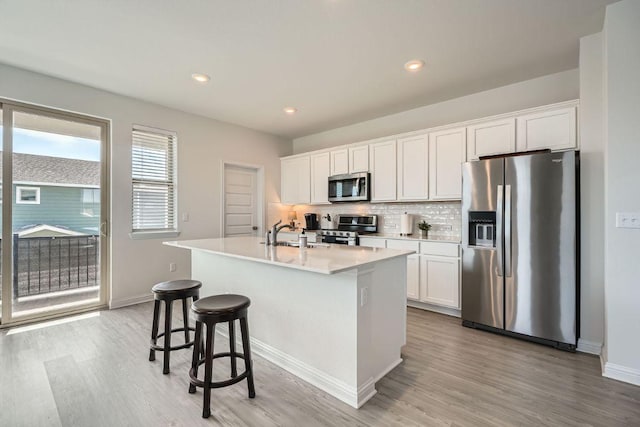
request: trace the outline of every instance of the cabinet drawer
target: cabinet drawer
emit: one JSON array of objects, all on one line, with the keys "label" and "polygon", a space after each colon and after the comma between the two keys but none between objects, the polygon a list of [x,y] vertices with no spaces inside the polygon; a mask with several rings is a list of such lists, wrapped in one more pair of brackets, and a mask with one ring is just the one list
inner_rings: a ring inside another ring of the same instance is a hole
[{"label": "cabinet drawer", "polygon": [[397,240],[387,239],[387,248],[394,249],[416,251],[414,252],[419,253],[419,242],[415,241],[409,241]]},{"label": "cabinet drawer", "polygon": [[457,244],[446,243],[426,242],[420,242],[420,253],[426,255],[442,256],[459,257],[459,245]]},{"label": "cabinet drawer", "polygon": [[372,238],[360,237],[359,241],[359,245],[364,247],[385,248],[386,246],[386,239]]}]

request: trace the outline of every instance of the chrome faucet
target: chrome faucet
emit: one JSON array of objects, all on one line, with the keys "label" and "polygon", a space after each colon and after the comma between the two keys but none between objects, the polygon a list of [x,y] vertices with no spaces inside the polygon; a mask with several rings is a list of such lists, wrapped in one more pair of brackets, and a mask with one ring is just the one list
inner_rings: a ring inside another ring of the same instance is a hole
[{"label": "chrome faucet", "polygon": [[271,242],[270,240],[271,245],[276,246],[277,246],[277,236],[278,232],[282,230],[284,228],[294,229],[295,228],[288,224],[280,225],[282,223],[282,219],[272,226],[271,235]]}]

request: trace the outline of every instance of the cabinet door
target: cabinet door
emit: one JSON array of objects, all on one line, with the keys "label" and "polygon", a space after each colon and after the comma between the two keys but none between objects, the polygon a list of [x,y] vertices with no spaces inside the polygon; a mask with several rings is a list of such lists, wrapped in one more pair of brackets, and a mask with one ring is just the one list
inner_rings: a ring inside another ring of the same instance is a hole
[{"label": "cabinet door", "polygon": [[413,137],[398,140],[397,145],[398,163],[397,167],[398,185],[397,200],[428,200],[429,196],[429,177],[428,166],[429,164],[428,135],[420,135]]},{"label": "cabinet door", "polygon": [[359,245],[365,247],[382,248],[386,248],[386,239],[374,238],[360,237],[359,240]]},{"label": "cabinet door", "polygon": [[422,255],[420,265],[420,296],[422,301],[433,304],[458,309],[460,308],[459,297],[459,258],[433,257]]},{"label": "cabinet door", "polygon": [[311,204],[328,204],[328,177],[330,174],[330,153],[322,153],[311,156],[310,163],[311,161],[311,193],[310,198]]},{"label": "cabinet door", "polygon": [[407,258],[407,298],[409,299],[420,300],[420,256],[416,254],[417,255],[409,255]]},{"label": "cabinet door", "polygon": [[407,298],[417,300],[420,298],[420,256],[417,254],[420,249],[418,241],[410,240],[401,240],[387,239],[387,248],[403,250],[410,250],[416,252],[416,254],[407,256]]},{"label": "cabinet door", "polygon": [[297,194],[297,182],[296,178],[297,170],[295,159],[283,159],[281,162],[281,202],[284,204],[292,204]]},{"label": "cabinet door", "polygon": [[349,149],[349,173],[368,172],[369,170],[369,149],[368,145],[363,145],[365,146],[351,147]]},{"label": "cabinet door", "polygon": [[481,156],[511,153],[516,151],[515,128],[515,117],[477,124],[467,127],[467,160],[477,160]]},{"label": "cabinet door", "polygon": [[331,175],[349,174],[349,152],[346,148],[344,149],[336,150],[330,152],[331,160]]},{"label": "cabinet door", "polygon": [[310,156],[281,160],[281,202],[284,204],[308,204],[310,201]]},{"label": "cabinet door", "polygon": [[577,148],[576,129],[576,107],[569,107],[560,109],[524,115],[517,118],[518,129],[517,142],[518,151],[527,151],[543,149],[560,150]]},{"label": "cabinet door", "polygon": [[382,142],[369,145],[370,160],[372,201],[396,201],[396,140]]},{"label": "cabinet door", "polygon": [[429,200],[457,200],[461,199],[462,186],[462,164],[465,159],[466,128],[458,128],[429,134]]}]

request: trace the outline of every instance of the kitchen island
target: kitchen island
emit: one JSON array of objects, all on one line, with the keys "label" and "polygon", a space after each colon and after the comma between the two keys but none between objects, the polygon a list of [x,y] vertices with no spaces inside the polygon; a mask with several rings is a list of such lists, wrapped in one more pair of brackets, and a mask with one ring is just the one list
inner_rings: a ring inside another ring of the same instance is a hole
[{"label": "kitchen island", "polygon": [[210,295],[228,293],[242,294],[250,298],[249,321],[252,349],[257,354],[350,405],[358,408],[376,393],[375,383],[401,362],[401,348],[406,341],[406,258],[412,251],[331,245],[303,249],[284,246],[265,246],[259,238],[249,237],[224,238],[165,242],[169,246],[191,250],[192,278],[202,281],[201,298]]}]

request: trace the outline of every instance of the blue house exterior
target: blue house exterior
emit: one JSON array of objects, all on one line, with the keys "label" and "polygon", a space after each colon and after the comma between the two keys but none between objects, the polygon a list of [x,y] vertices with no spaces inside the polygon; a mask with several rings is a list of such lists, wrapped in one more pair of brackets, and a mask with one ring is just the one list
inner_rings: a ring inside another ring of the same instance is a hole
[{"label": "blue house exterior", "polygon": [[[35,226],[40,230],[37,235],[42,236],[47,235],[43,227],[59,230],[51,235],[65,234],[63,230],[68,230],[70,235],[89,235],[98,233],[100,220],[100,163],[91,161],[14,153],[13,170],[14,183],[11,194],[13,206],[13,233],[28,234]],[[3,198],[8,194],[3,187]]]}]

